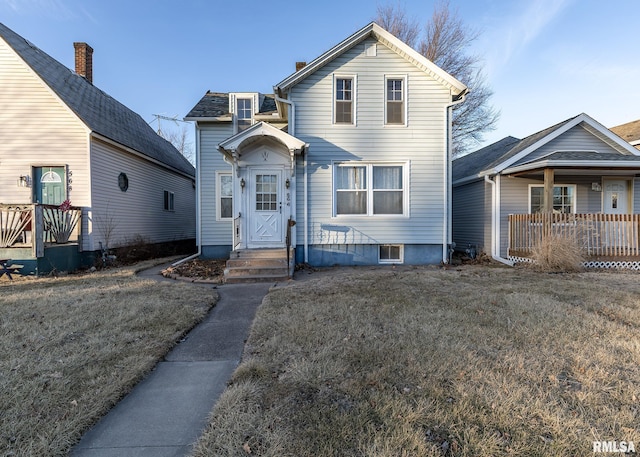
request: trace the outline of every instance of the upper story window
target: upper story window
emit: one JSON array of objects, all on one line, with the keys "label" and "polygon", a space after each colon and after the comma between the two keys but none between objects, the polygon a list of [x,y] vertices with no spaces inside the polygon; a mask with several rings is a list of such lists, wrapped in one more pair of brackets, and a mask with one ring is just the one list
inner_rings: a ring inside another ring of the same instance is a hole
[{"label": "upper story window", "polygon": [[406,77],[385,77],[385,125],[406,125]]},{"label": "upper story window", "polygon": [[[575,213],[576,203],[576,185],[556,185],[553,189],[553,199],[552,203],[553,207],[553,212],[564,213]],[[529,186],[530,194],[530,213],[538,213],[543,211],[544,207],[544,186],[533,184]]]},{"label": "upper story window", "polygon": [[251,126],[253,122],[253,104],[251,98],[238,98],[236,102],[236,114],[237,132],[241,132]]},{"label": "upper story window", "polygon": [[334,124],[347,124],[351,125],[355,124],[355,78],[351,76],[334,76],[334,86],[335,90],[334,97]]}]

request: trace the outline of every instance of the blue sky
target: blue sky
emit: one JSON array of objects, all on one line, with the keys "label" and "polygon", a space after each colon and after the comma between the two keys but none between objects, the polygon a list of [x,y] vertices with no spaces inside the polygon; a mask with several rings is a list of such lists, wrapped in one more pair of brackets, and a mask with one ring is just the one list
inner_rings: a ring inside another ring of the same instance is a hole
[{"label": "blue sky", "polygon": [[[293,72],[296,61],[310,61],[375,18],[377,5],[390,2],[370,0],[325,0],[321,1],[251,0],[237,1],[191,0],[0,0],[0,21],[73,70],[73,41],[85,41],[94,48],[94,84],[150,121],[158,114],[182,118],[207,90],[272,92],[272,86]],[[484,145],[509,135],[523,137],[584,111],[608,127],[640,119],[640,67],[637,19],[640,15],[640,0],[450,0],[450,5],[467,25],[483,32],[472,48],[483,60],[487,82],[494,92],[492,103],[502,114],[497,130],[486,135]],[[433,10],[434,0],[401,0],[399,4],[422,24],[428,20]]]}]

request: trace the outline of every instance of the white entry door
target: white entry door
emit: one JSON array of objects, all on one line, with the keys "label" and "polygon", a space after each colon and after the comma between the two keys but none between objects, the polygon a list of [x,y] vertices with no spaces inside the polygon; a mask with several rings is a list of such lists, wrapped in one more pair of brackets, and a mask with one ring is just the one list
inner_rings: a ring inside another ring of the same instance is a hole
[{"label": "white entry door", "polygon": [[[619,215],[628,213],[628,182],[625,180],[605,180],[603,183],[603,209],[605,214]],[[606,246],[623,248],[630,247],[633,237],[624,225],[620,222],[608,221],[604,223],[604,241]]]},{"label": "white entry door", "polygon": [[625,180],[606,180],[604,183],[604,191],[603,196],[604,200],[603,205],[604,214],[628,214],[628,182]]},{"label": "white entry door", "polygon": [[284,211],[282,198],[283,194],[283,169],[251,169],[250,174],[250,188],[248,217],[249,221],[249,248],[272,247],[284,247],[285,236]]}]

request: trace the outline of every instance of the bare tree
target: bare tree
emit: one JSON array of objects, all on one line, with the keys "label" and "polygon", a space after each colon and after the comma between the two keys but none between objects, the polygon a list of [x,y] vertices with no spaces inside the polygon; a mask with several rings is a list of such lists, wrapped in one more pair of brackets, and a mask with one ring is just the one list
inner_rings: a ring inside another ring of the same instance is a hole
[{"label": "bare tree", "polygon": [[430,21],[426,23],[422,37],[418,22],[409,20],[404,9],[399,3],[395,5],[378,6],[376,22],[398,38],[414,48],[428,59],[469,87],[470,91],[464,103],[455,106],[453,110],[453,121],[454,155],[461,155],[480,144],[484,134],[495,129],[500,114],[490,104],[490,99],[493,93],[487,84],[482,71],[481,58],[468,52],[469,47],[480,35],[479,31],[467,27],[457,15],[457,11],[451,12],[448,0],[443,0],[435,5]]},{"label": "bare tree", "polygon": [[164,129],[163,127],[162,120],[171,122],[177,126],[185,121],[180,120],[176,117],[178,116],[170,117],[158,114],[155,114],[152,122],[157,121],[158,125],[157,130],[157,134],[172,144],[187,160],[193,164],[195,164],[195,154],[193,144],[190,140],[189,133],[187,125],[183,124],[181,129],[177,130],[174,130],[166,128],[166,122]]},{"label": "bare tree", "polygon": [[183,125],[181,129],[177,130],[158,130],[158,134],[169,142],[184,156],[193,164],[195,155],[193,149],[193,145],[189,138],[188,129],[186,125]]}]

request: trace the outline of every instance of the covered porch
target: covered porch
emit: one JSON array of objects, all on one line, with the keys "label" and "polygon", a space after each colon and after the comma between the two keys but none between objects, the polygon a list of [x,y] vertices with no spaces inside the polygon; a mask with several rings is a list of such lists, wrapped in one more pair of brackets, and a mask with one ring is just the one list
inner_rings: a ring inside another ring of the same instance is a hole
[{"label": "covered porch", "polygon": [[20,264],[24,266],[18,273],[25,274],[45,274],[54,270],[65,271],[75,269],[79,266],[82,256],[82,241],[83,209],[63,203],[61,206],[37,204],[0,204],[0,259],[7,260],[15,264]]},{"label": "covered porch", "polygon": [[[508,238],[507,257],[512,260],[529,261],[535,248],[547,237],[567,238],[576,242],[588,266],[623,267],[634,265],[640,268],[640,199],[636,196],[640,191],[640,162],[638,156],[618,156],[614,158],[611,154],[585,153],[554,153],[555,160],[543,160],[504,171],[509,178],[520,178],[528,183],[528,212],[508,214]],[[571,167],[568,160],[561,164],[561,159],[571,159]]]}]

